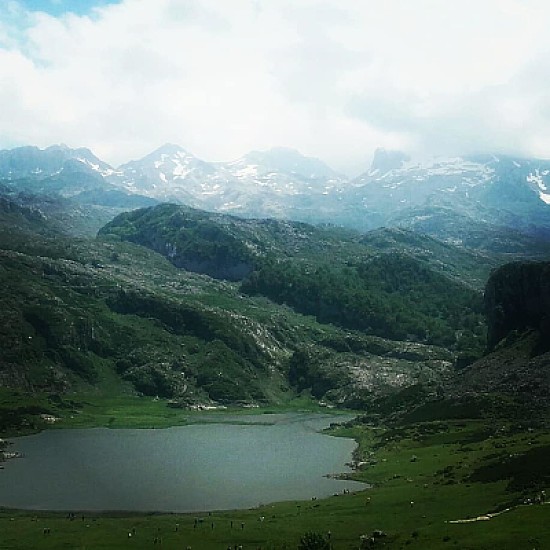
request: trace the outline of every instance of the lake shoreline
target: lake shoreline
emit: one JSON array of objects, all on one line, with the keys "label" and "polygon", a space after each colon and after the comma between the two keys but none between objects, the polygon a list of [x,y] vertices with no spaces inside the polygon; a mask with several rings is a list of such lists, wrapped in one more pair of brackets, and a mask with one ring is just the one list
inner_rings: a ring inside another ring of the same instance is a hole
[{"label": "lake shoreline", "polygon": [[[507,489],[507,480],[492,482],[476,482],[469,478],[470,472],[483,465],[499,445],[516,454],[529,453],[535,448],[550,444],[550,436],[544,428],[493,433],[494,420],[461,419],[429,422],[422,426],[408,425],[397,431],[393,428],[360,423],[337,430],[336,434],[351,437],[360,442],[358,457],[364,462],[354,476],[373,485],[368,490],[324,498],[277,502],[245,509],[189,513],[117,511],[85,512],[85,519],[70,520],[65,512],[32,511],[13,508],[0,508],[0,527],[5,545],[16,549],[71,547],[110,548],[150,548],[161,532],[163,547],[213,550],[241,545],[245,548],[296,548],[303,534],[310,531],[327,534],[330,530],[333,548],[357,548],[364,535],[371,535],[376,531],[388,534],[380,545],[392,550],[405,547],[415,550],[452,546],[485,549],[509,547],[511,541],[518,547],[534,547],[531,539],[536,536],[539,549],[550,544],[550,527],[547,521],[548,507],[541,505],[519,506],[489,520],[454,524],[457,519],[472,518],[508,507],[508,503],[525,496],[519,491]],[[203,524],[195,528],[194,519],[204,517]],[[136,528],[136,538],[127,539]],[[51,534],[43,535],[43,529],[51,530]]]},{"label": "lake shoreline", "polygon": [[[352,438],[333,438],[322,432],[339,420],[346,422],[353,419],[354,415],[336,415],[324,411],[320,413],[303,412],[257,414],[244,417],[227,414],[195,418],[196,422],[164,429],[132,429],[86,428],[66,430],[47,430],[37,434],[15,438],[16,448],[28,456],[25,467],[9,465],[10,475],[20,475],[18,484],[0,480],[0,493],[16,495],[1,501],[4,507],[28,510],[54,511],[59,510],[111,511],[122,510],[150,513],[201,513],[206,511],[244,509],[257,506],[261,503],[303,499],[309,496],[321,499],[340,492],[363,489],[364,485],[344,476],[356,444]],[[78,499],[69,488],[64,488],[70,482],[79,493]],[[104,486],[105,497],[94,485]],[[33,471],[34,479],[32,483],[27,478]],[[40,492],[41,483],[50,485]],[[128,459],[134,466],[128,471]],[[85,477],[79,476],[79,470],[85,471]],[[117,494],[119,479],[123,482]]]}]

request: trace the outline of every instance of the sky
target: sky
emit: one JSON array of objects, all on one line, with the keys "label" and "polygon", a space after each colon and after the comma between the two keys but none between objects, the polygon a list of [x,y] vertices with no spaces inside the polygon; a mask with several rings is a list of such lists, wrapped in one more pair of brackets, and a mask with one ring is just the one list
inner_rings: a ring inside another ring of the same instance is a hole
[{"label": "sky", "polygon": [[112,166],[144,156],[166,142],[178,144],[206,161],[231,161],[251,151],[285,145],[319,158],[343,173],[354,176],[368,168],[375,148],[400,149],[417,158],[437,155],[454,156],[472,153],[502,153],[550,158],[550,3],[545,0],[9,0],[1,0],[0,11],[0,148],[65,143],[72,147],[86,146]]}]

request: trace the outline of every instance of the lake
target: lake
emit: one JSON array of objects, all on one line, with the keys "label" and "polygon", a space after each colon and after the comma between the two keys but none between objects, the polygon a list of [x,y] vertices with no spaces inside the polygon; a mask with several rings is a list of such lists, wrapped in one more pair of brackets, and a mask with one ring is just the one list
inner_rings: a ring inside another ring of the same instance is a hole
[{"label": "lake", "polygon": [[163,429],[108,429],[48,430],[35,435],[17,438],[10,449],[22,452],[25,458],[8,460],[0,474],[0,506],[27,509],[60,510],[114,510],[191,512],[252,507],[276,501],[325,497],[345,489],[358,490],[365,488],[365,484],[328,478],[327,474],[349,472],[345,463],[350,461],[355,444],[353,440],[328,436],[318,432],[332,422],[347,420],[340,416],[302,413],[232,416],[205,416],[206,423]]}]

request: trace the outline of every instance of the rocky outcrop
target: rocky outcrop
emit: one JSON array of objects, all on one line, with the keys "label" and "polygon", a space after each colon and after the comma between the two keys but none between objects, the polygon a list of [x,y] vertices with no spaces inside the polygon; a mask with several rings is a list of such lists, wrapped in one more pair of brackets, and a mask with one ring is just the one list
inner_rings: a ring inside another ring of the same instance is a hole
[{"label": "rocky outcrop", "polygon": [[447,390],[451,395],[457,393],[458,395],[503,394],[523,401],[536,408],[543,405],[550,406],[550,352],[541,352],[541,346],[542,338],[537,330],[530,329],[514,337],[504,340],[505,345],[498,346],[495,350],[465,369],[458,371],[452,382],[453,388]]},{"label": "rocky outcrop", "polygon": [[550,262],[516,262],[505,265],[493,272],[486,286],[485,295],[485,302],[488,326],[488,349],[492,351],[499,342],[513,331],[522,332],[529,329],[534,329],[540,333],[540,343],[550,342]]},{"label": "rocky outcrop", "polygon": [[384,174],[393,169],[398,169],[402,167],[404,162],[409,160],[409,156],[399,151],[391,150],[387,150],[383,148],[377,148],[375,151],[370,170],[372,174],[377,170],[380,174]]},{"label": "rocky outcrop", "polygon": [[505,400],[486,401],[484,407],[500,407],[500,411],[534,419],[544,415],[550,406],[550,262],[513,262],[500,267],[491,274],[485,289],[485,302],[488,330],[488,354],[473,363],[455,371],[454,375],[444,386],[442,394],[451,399],[464,399],[506,396]]}]

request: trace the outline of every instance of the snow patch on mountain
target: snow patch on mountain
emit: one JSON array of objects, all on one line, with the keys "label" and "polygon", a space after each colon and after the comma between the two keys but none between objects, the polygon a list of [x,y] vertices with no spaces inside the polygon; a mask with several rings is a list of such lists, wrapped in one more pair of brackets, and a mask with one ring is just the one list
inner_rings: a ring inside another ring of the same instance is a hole
[{"label": "snow patch on mountain", "polygon": [[104,177],[108,177],[117,174],[121,174],[108,165],[104,163],[94,162],[88,158],[82,157],[75,157],[75,159],[99,174]]},{"label": "snow patch on mountain", "polygon": [[[94,189],[104,192],[110,189],[149,197],[160,201],[177,202],[210,211],[228,212],[247,217],[270,217],[346,225],[362,230],[414,220],[422,229],[434,232],[444,223],[445,216],[431,218],[431,213],[440,210],[458,212],[462,219],[475,219],[481,223],[512,224],[544,223],[550,212],[550,161],[490,155],[444,158],[439,157],[420,161],[398,151],[378,150],[368,171],[351,181],[319,160],[287,148],[275,148],[265,151],[253,151],[232,162],[205,162],[177,145],[167,144],[146,156],[114,168],[99,159],[87,148],[71,149],[65,146],[53,146],[44,150],[32,147],[0,152],[0,176],[13,183],[19,178],[28,178],[34,183],[44,181],[43,186],[69,196]],[[449,220],[446,237],[455,238],[460,232]]]},{"label": "snow patch on mountain", "polygon": [[542,174],[540,174],[538,169],[534,172],[536,173],[531,173],[527,175],[526,180],[529,183],[534,183],[538,186],[541,191],[547,191],[547,188],[545,184],[543,179]]}]

